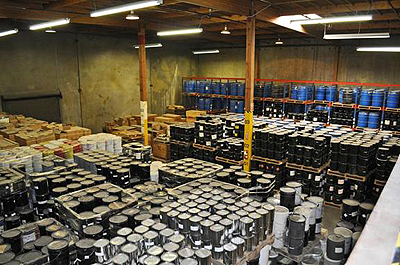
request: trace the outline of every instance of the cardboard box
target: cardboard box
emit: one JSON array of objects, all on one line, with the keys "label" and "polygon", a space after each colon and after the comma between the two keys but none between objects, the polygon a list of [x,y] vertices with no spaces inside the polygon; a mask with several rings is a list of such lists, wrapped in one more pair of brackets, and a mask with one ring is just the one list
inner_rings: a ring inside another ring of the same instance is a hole
[{"label": "cardboard box", "polygon": [[180,122],[182,118],[181,117],[180,115],[174,114],[164,114],[163,117],[165,117],[173,119],[175,121]]},{"label": "cardboard box", "polygon": [[148,114],[148,122],[153,122],[156,117],[157,117],[157,114]]},{"label": "cardboard box", "polygon": [[167,123],[173,123],[176,121],[172,118],[164,117],[156,117],[154,120],[156,122],[165,123],[169,124]]},{"label": "cardboard box", "polygon": [[169,161],[170,157],[170,146],[169,141],[166,141],[160,140],[157,138],[155,139],[154,139],[152,147],[153,156],[165,160]]},{"label": "cardboard box", "polygon": [[186,121],[189,122],[194,122],[196,121],[196,117],[203,115],[206,115],[206,111],[190,110],[188,111],[186,111]]},{"label": "cardboard box", "polygon": [[0,150],[4,150],[11,149],[15,147],[18,147],[19,145],[19,144],[15,142],[8,139],[1,139],[0,142]]}]

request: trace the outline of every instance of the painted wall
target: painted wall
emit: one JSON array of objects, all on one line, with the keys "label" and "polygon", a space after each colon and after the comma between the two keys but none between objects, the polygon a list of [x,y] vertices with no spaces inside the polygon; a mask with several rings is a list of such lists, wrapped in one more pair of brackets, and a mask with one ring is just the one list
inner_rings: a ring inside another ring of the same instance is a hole
[{"label": "painted wall", "polygon": [[[139,114],[139,76],[138,53],[132,47],[134,40],[128,39],[89,35],[61,34],[49,34],[37,32],[21,32],[16,35],[0,39],[0,46],[0,91],[0,95],[9,94],[16,95],[34,92],[52,93],[60,90],[64,98],[61,101],[61,112],[63,122],[72,122],[90,128],[95,132],[101,131],[104,122],[125,114]],[[180,99],[182,77],[196,75],[197,71],[197,59],[184,47],[168,47],[155,51],[149,51],[147,58],[149,113],[164,113],[167,104],[179,103]]]},{"label": "painted wall", "polygon": [[[356,52],[356,46],[343,46],[339,48],[334,46],[315,46],[283,47],[275,47],[259,48],[259,78],[286,79],[309,80],[325,80],[329,81],[333,80],[333,72],[335,61],[335,55],[339,49],[338,76],[338,81],[361,82],[400,84],[400,53],[374,53]],[[202,55],[199,59],[199,76],[220,77],[245,77],[245,49],[220,49],[221,53],[217,55]]]}]

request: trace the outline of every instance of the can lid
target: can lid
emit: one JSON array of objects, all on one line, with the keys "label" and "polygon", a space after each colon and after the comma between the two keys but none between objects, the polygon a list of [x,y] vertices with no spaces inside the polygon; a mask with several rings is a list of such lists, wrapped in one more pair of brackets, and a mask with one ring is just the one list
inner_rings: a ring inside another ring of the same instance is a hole
[{"label": "can lid", "polygon": [[199,249],[195,251],[195,255],[200,259],[204,259],[210,257],[211,255],[211,251],[208,250],[204,248],[200,249]]},{"label": "can lid", "polygon": [[152,224],[152,229],[156,231],[161,231],[167,228],[167,225],[163,223],[159,222],[161,223],[157,223],[153,225]]},{"label": "can lid", "polygon": [[149,227],[142,225],[140,225],[134,228],[135,233],[142,234],[146,233],[149,229]]},{"label": "can lid", "polygon": [[128,217],[124,215],[115,215],[109,218],[109,222],[116,225],[119,225],[128,221]]},{"label": "can lid", "polygon": [[108,239],[100,239],[96,241],[95,241],[93,245],[94,247],[99,248],[103,248],[111,243],[110,242]]},{"label": "can lid", "polygon": [[183,235],[179,234],[176,234],[172,236],[168,239],[172,242],[175,243],[180,243],[184,241],[185,237]]},{"label": "can lid", "polygon": [[234,251],[238,248],[237,247],[236,245],[232,243],[227,243],[229,244],[225,244],[223,248],[224,248],[225,251],[230,252]]},{"label": "can lid", "polygon": [[361,203],[360,206],[360,208],[368,210],[371,210],[372,211],[375,205],[371,203]]},{"label": "can lid", "polygon": [[67,248],[68,248],[69,244],[70,243],[66,240],[55,240],[53,241],[47,245],[47,247],[48,251],[53,252],[58,252],[63,250]]},{"label": "can lid", "polygon": [[159,257],[155,256],[149,256],[145,258],[143,262],[144,262],[145,265],[155,265],[159,264],[161,260],[160,259]]},{"label": "can lid", "polygon": [[51,236],[52,238],[57,239],[63,239],[67,238],[69,234],[68,233],[66,230],[59,230],[57,231],[52,233]]},{"label": "can lid", "polygon": [[4,253],[0,254],[0,260],[1,264],[5,264],[10,261],[14,259],[15,255],[13,252],[6,252],[8,253]]},{"label": "can lid", "polygon": [[166,252],[161,255],[161,260],[164,262],[174,262],[176,259],[177,261],[178,255],[174,252]]},{"label": "can lid", "polygon": [[106,206],[97,206],[99,207],[95,207],[93,210],[94,213],[99,214],[104,214],[110,212],[110,208]]},{"label": "can lid", "polygon": [[[149,231],[147,232],[143,235],[146,240],[151,240],[155,239],[158,235],[158,233],[154,231]],[[170,240],[172,238],[171,236]]]},{"label": "can lid", "polygon": [[76,242],[75,246],[79,249],[83,249],[84,250],[92,248],[94,246],[95,240],[93,239],[84,238],[86,239],[82,239],[77,242]]},{"label": "can lid", "polygon": [[142,239],[143,241],[143,236],[139,234],[134,233],[130,235],[127,238],[128,241],[132,243],[137,243],[141,241]]},{"label": "can lid", "polygon": [[198,263],[195,259],[191,258],[187,258],[187,259],[182,260],[180,264],[183,265],[197,265]]},{"label": "can lid", "polygon": [[345,240],[343,236],[338,234],[331,234],[328,236],[328,240],[333,242],[338,243],[344,242],[344,240]]},{"label": "can lid", "polygon": [[89,235],[96,235],[102,232],[103,230],[103,226],[99,225],[90,225],[83,229],[84,234]]},{"label": "can lid", "polygon": [[31,251],[21,255],[19,259],[19,261],[23,263],[24,264],[28,264],[30,262],[34,261],[43,256],[43,255],[40,251],[36,251],[35,250]]},{"label": "can lid", "polygon": [[112,262],[113,260],[113,264],[120,265],[126,264],[127,261],[128,263],[129,258],[126,254],[121,253],[117,254],[117,255],[113,257]]},{"label": "can lid", "polygon": [[344,204],[354,207],[356,207],[360,205],[361,204],[357,201],[353,199],[344,199],[342,200],[343,204]]},{"label": "can lid", "polygon": [[152,226],[156,223],[153,219],[145,219],[147,220],[143,220],[141,223],[141,225],[143,225],[147,227],[151,227]]},{"label": "can lid", "polygon": [[138,249],[136,245],[131,243],[128,243],[121,247],[121,251],[128,254],[136,252]]},{"label": "can lid", "polygon": [[193,257],[194,253],[195,252],[191,249],[189,248],[184,248],[180,250],[179,249],[178,254],[179,256],[184,259],[187,258]]},{"label": "can lid", "polygon": [[125,244],[126,240],[125,238],[120,236],[117,236],[115,237],[110,240],[110,244],[113,245],[120,246],[124,244]]},{"label": "can lid", "polygon": [[163,245],[163,249],[168,252],[174,252],[176,251],[181,247],[177,244],[172,242],[168,242],[170,243],[167,243]]},{"label": "can lid", "polygon": [[164,229],[159,232],[160,234],[161,235],[165,237],[169,237],[173,235],[174,234],[174,230],[173,230],[169,228],[166,228]]},{"label": "can lid", "polygon": [[337,234],[341,235],[345,238],[351,238],[353,233],[352,232],[352,231],[344,227],[337,227],[335,228],[334,229],[334,233]]},{"label": "can lid", "polygon": [[52,225],[55,221],[54,219],[50,218],[45,218],[47,219],[43,219],[37,222],[37,224],[39,227],[42,226],[47,226]]}]

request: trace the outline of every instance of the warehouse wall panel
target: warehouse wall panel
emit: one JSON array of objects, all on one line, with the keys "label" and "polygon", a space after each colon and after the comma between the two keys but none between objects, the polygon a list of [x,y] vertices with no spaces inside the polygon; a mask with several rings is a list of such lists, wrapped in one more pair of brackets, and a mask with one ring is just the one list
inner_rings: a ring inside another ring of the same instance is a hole
[{"label": "warehouse wall panel", "polygon": [[220,49],[220,53],[216,54],[198,55],[199,67],[198,72],[198,76],[215,77],[232,77],[245,78],[245,72],[246,56],[245,49]]}]

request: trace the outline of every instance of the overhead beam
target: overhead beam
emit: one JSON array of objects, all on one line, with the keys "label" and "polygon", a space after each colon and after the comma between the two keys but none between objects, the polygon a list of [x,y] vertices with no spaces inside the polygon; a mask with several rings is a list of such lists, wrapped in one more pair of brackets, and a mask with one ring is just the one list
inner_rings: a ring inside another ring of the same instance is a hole
[{"label": "overhead beam", "polygon": [[52,2],[44,6],[45,8],[46,9],[51,10],[58,9],[69,6],[74,5],[85,1],[87,0],[60,0],[56,2]]}]

